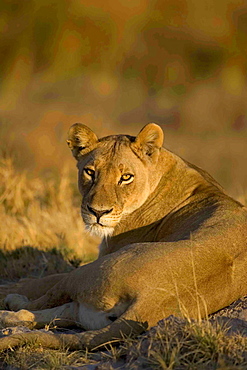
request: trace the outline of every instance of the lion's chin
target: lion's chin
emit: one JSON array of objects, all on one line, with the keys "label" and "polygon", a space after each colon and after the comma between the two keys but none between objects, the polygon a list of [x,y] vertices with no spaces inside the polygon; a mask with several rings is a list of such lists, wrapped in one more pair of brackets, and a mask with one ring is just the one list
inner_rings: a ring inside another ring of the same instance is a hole
[{"label": "lion's chin", "polygon": [[101,238],[105,237],[110,236],[113,234],[114,228],[112,227],[102,225],[102,224],[95,223],[93,224],[86,224],[85,226],[87,231],[89,231],[91,235],[97,236]]}]

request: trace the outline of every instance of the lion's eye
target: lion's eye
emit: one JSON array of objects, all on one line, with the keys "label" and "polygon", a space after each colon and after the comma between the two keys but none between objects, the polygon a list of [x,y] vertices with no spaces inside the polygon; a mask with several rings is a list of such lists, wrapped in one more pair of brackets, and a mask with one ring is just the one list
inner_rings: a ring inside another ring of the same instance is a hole
[{"label": "lion's eye", "polygon": [[120,183],[124,183],[127,184],[132,182],[134,178],[134,176],[135,175],[131,174],[126,173],[128,174],[123,174],[120,179]]},{"label": "lion's eye", "polygon": [[94,177],[95,173],[95,171],[89,168],[84,168],[84,170],[85,174],[91,177],[92,179]]}]

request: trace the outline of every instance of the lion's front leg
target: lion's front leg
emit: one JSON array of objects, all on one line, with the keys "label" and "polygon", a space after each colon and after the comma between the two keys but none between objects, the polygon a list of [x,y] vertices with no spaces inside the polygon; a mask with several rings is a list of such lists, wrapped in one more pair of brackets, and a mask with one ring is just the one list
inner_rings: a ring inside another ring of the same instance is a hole
[{"label": "lion's front leg", "polygon": [[33,300],[37,299],[45,294],[50,289],[65,277],[69,273],[61,273],[47,276],[42,278],[27,278],[21,279],[16,283],[11,283],[3,285],[0,285],[0,299],[5,297],[9,294],[22,294],[26,296],[30,299]]},{"label": "lion's front leg", "polygon": [[[4,306],[5,310],[0,310],[0,326],[3,327],[24,326],[32,329],[36,325],[35,316],[32,312],[24,309],[29,302],[28,298],[26,296],[18,294],[8,294],[4,301]],[[12,312],[16,310],[18,312]]]},{"label": "lion's front leg", "polygon": [[41,328],[51,324],[62,327],[67,327],[73,325],[78,325],[78,319],[77,321],[78,313],[78,304],[75,302],[71,302],[60,306],[49,309],[46,309],[38,311],[31,311],[24,309],[22,309],[16,312],[4,310],[0,311],[0,326],[4,327],[19,326],[25,326],[29,328]]}]

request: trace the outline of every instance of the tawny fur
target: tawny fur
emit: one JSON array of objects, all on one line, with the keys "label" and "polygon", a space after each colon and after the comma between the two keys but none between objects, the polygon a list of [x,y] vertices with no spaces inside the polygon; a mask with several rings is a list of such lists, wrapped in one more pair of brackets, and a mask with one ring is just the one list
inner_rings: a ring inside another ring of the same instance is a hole
[{"label": "tawny fur", "polygon": [[26,280],[1,290],[6,293],[18,293],[26,295],[31,301],[17,294],[8,295],[5,302],[8,308],[16,311],[0,311],[0,319],[5,326],[23,324],[33,328],[43,326],[55,318],[62,327],[74,323],[88,331],[76,335],[52,334],[37,332],[10,336],[0,339],[0,349],[36,340],[46,347],[57,348],[63,344],[75,349],[84,347],[93,348],[110,341],[119,340],[125,335],[136,334],[154,325],[161,319],[171,314],[193,317],[203,317],[224,307],[247,293],[247,211],[245,207],[225,194],[220,185],[205,172],[162,147],[163,133],[160,127],[154,124],[147,124],[136,137],[124,135],[111,136],[100,139],[85,125],[75,124],[69,130],[68,144],[78,163],[79,188],[83,198],[81,212],[86,226],[90,231],[103,236],[98,259],[71,272],[38,280]]}]

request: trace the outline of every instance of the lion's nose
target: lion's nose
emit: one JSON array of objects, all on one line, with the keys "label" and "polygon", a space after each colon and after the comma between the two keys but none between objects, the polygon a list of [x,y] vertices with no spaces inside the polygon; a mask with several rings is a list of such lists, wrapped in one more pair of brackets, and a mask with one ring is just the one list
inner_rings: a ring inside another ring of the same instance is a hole
[{"label": "lion's nose", "polygon": [[97,210],[93,208],[88,205],[87,206],[87,207],[90,213],[92,213],[96,218],[98,223],[100,219],[103,215],[108,214],[111,212],[112,212],[113,208],[112,208],[108,210]]}]

